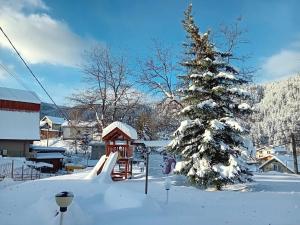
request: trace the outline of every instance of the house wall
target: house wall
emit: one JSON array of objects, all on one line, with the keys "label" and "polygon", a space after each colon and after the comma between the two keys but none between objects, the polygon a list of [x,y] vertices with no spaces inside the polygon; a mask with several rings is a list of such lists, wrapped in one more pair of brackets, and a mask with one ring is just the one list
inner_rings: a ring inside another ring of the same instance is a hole
[{"label": "house wall", "polygon": [[39,140],[40,138],[40,130],[39,121],[40,114],[39,112],[11,111],[4,110],[0,109],[0,140]]},{"label": "house wall", "polygon": [[52,123],[52,130],[61,131],[61,125],[59,124]]},{"label": "house wall", "polygon": [[54,123],[49,119],[47,118],[49,117],[45,117],[41,120],[47,122],[51,128],[50,129],[50,130],[61,131],[62,127],[61,129],[61,124],[58,124]]},{"label": "house wall", "polygon": [[85,133],[89,133],[89,134],[93,133],[93,129],[95,128],[79,127],[75,127],[77,128],[71,127],[64,127],[62,128],[63,134],[63,139],[76,139],[74,138],[79,137]]},{"label": "house wall", "polygon": [[63,139],[71,139],[71,128],[69,127],[63,127],[62,131],[63,129]]},{"label": "house wall", "polygon": [[287,168],[277,161],[275,160],[273,160],[271,161],[261,168],[263,172],[275,171],[283,173],[292,173],[291,171],[287,169]]},{"label": "house wall", "polygon": [[56,131],[50,130],[49,129],[49,133],[47,129],[41,129],[41,139],[47,139],[47,135],[49,139],[50,138],[56,138],[61,136],[61,132],[54,130]]},{"label": "house wall", "polygon": [[256,153],[256,157],[257,159],[265,157],[270,154],[272,154],[272,149],[267,148],[265,149],[257,150]]},{"label": "house wall", "polygon": [[0,99],[0,107],[1,109],[5,109],[11,111],[20,111],[35,112],[39,112],[40,110],[40,104],[35,103],[31,103],[15,101]]},{"label": "house wall", "polygon": [[28,157],[29,155],[29,147],[32,142],[33,141],[23,140],[0,140],[0,147],[1,153],[2,155],[2,150],[5,149],[7,150],[7,156],[14,157]]}]

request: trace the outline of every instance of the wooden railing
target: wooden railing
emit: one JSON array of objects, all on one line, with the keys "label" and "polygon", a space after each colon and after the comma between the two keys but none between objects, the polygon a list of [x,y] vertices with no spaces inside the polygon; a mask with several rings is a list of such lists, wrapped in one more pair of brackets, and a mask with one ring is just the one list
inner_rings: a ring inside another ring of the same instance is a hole
[{"label": "wooden railing", "polygon": [[132,157],[133,153],[133,150],[131,146],[127,145],[107,145],[107,154],[108,156],[111,152],[115,152],[118,151],[119,153],[119,158],[128,158]]}]

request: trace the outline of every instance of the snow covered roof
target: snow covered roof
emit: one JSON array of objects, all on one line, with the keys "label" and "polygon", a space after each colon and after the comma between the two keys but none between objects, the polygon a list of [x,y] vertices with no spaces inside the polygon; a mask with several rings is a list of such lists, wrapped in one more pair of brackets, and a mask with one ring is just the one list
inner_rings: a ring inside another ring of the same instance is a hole
[{"label": "snow covered roof", "polygon": [[265,151],[269,151],[273,154],[287,153],[288,151],[285,146],[274,146],[276,147],[270,146],[267,146],[263,147],[259,149],[257,149],[257,152]]},{"label": "snow covered roof", "polygon": [[89,144],[89,146],[103,146],[106,144],[104,142],[100,141],[90,141]]},{"label": "snow covered roof", "polygon": [[38,152],[65,152],[66,150],[66,148],[60,147],[52,147],[54,146],[49,147],[43,146],[31,145],[30,148],[30,150]]},{"label": "snow covered roof", "polygon": [[171,140],[154,140],[150,141],[142,140],[137,140],[133,142],[136,144],[143,144],[147,147],[167,147],[171,142]]},{"label": "snow covered roof", "polygon": [[53,168],[53,165],[48,163],[42,162],[37,162],[36,164],[35,162],[35,166],[34,164],[35,168],[40,168],[44,167]]},{"label": "snow covered roof", "polygon": [[60,125],[63,127],[89,127],[91,128],[97,126],[97,122],[95,121],[74,121],[68,122],[70,121],[65,121]]},{"label": "snow covered roof", "polygon": [[115,121],[103,129],[102,135],[102,139],[104,137],[116,128],[120,129],[123,132],[127,135],[132,139],[136,140],[138,138],[137,133],[137,132],[134,128],[129,125],[128,124],[117,121]]},{"label": "snow covered roof", "polygon": [[43,119],[47,118],[53,122],[51,123],[58,124],[63,124],[65,121],[65,119],[60,117],[48,116],[43,116],[45,117],[41,120],[45,120]]},{"label": "snow covered roof", "polygon": [[48,122],[45,121],[40,121],[40,127],[42,127]]},{"label": "snow covered roof", "polygon": [[0,99],[2,100],[6,100],[23,102],[40,104],[41,102],[41,101],[37,95],[34,92],[25,90],[15,89],[3,87],[0,87]]},{"label": "snow covered roof", "polygon": [[278,153],[283,152],[283,153],[288,151],[287,150],[285,147],[286,146],[277,146],[273,148],[274,153]]},{"label": "snow covered roof", "polygon": [[[277,155],[275,156],[274,156],[269,160],[262,164],[259,168],[261,168],[268,164],[270,162],[275,159],[276,160],[285,166],[291,171],[294,172],[294,160],[292,155]],[[300,171],[300,156],[297,157],[298,163],[298,171]]]},{"label": "snow covered roof", "polygon": [[60,153],[37,153],[35,157],[33,158],[40,159],[60,159],[64,158],[64,155]]}]

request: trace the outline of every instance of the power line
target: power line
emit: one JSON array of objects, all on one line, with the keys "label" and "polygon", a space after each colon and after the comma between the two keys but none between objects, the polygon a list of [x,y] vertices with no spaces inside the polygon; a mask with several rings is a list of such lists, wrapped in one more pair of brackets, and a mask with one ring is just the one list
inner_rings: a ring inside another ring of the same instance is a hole
[{"label": "power line", "polygon": [[37,77],[33,72],[21,55],[7,35],[4,31],[0,25],[0,29],[3,34],[6,38],[16,53],[22,61],[23,63],[26,67],[30,73],[32,75],[39,85],[43,90],[49,98],[51,101],[59,111],[64,118],[71,122],[68,117],[66,113],[64,113],[64,112],[55,102],[48,92],[44,87]]},{"label": "power line", "polygon": [[1,63],[0,62],[0,67],[2,67],[2,68],[5,72],[11,76],[22,86],[27,90],[29,91],[31,89],[18,77],[20,76],[18,76],[11,71],[5,66]]}]

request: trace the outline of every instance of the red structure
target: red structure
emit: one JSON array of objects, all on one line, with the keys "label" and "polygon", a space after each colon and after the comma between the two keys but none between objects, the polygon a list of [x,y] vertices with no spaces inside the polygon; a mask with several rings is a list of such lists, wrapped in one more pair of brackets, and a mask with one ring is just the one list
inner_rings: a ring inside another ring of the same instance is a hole
[{"label": "red structure", "polygon": [[16,111],[34,112],[40,112],[40,104],[34,103],[23,102],[17,101],[6,100],[0,99],[0,108],[1,110]]},{"label": "red structure", "polygon": [[132,175],[132,163],[133,151],[134,147],[132,144],[133,140],[137,139],[137,134],[135,129],[128,125],[117,121],[104,128],[103,131],[102,138],[105,143],[106,154],[107,158],[111,152],[118,152],[118,157],[117,164],[112,172],[112,179],[116,181],[117,180],[129,179]]}]

